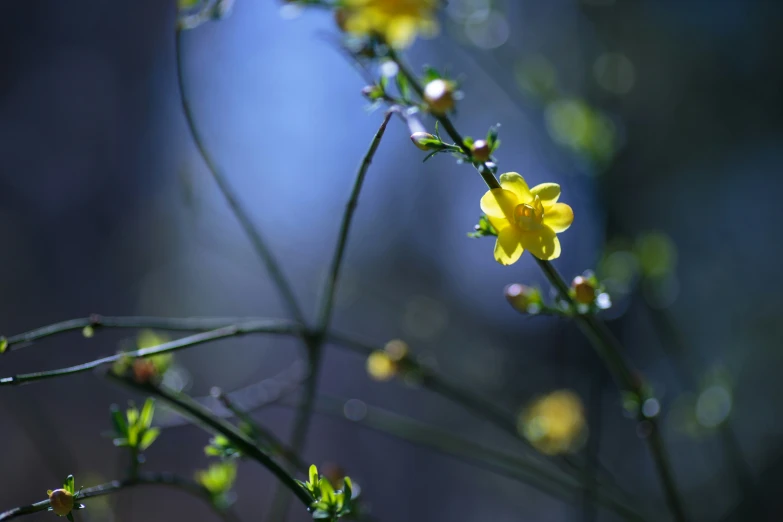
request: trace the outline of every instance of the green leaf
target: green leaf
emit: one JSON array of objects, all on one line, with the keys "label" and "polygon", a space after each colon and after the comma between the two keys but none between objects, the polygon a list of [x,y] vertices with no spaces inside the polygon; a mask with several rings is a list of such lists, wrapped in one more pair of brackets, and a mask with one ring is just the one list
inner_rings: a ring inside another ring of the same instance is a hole
[{"label": "green leaf", "polygon": [[139,425],[143,428],[149,428],[151,425],[154,413],[154,402],[155,402],[153,398],[148,398],[145,402],[142,408],[139,419]]},{"label": "green leaf", "polygon": [[145,431],[143,435],[139,444],[139,448],[143,451],[153,444],[160,434],[160,428],[152,428]]},{"label": "green leaf", "polygon": [[381,76],[379,80],[379,87],[381,88],[382,92],[386,92],[388,84],[388,77],[384,76]]},{"label": "green leaf", "polygon": [[201,0],[178,0],[178,8],[181,10],[187,10],[192,8],[199,4]]},{"label": "green leaf", "polygon": [[127,437],[128,441],[128,445],[131,447],[137,447],[138,443],[139,435],[139,431],[137,426],[138,425],[134,424],[129,426]]},{"label": "green leaf", "polygon": [[397,74],[395,78],[396,78],[396,84],[402,100],[408,102],[410,99],[410,86],[407,77],[403,74]]},{"label": "green leaf", "polygon": [[331,505],[335,504],[336,498],[335,490],[334,489],[329,481],[326,477],[320,478],[319,484],[322,499]]},{"label": "green leaf", "polygon": [[346,476],[344,479],[344,483],[345,505],[349,505],[351,501],[353,493],[352,492],[352,482],[350,478]]},{"label": "green leaf", "polygon": [[74,519],[72,513],[68,513],[66,516],[67,520],[70,522],[74,522]]},{"label": "green leaf", "polygon": [[112,405],[110,409],[113,425],[118,435],[127,435],[127,431],[128,427],[125,415],[120,410],[117,405]]},{"label": "green leaf", "polygon": [[3,336],[0,336],[0,354],[4,353],[7,349],[8,347],[8,343],[7,339]]},{"label": "green leaf", "polygon": [[442,78],[442,76],[437,70],[430,66],[425,66],[424,71],[423,79],[424,83],[428,83],[434,80]]},{"label": "green leaf", "polygon": [[63,484],[63,489],[64,489],[72,494],[75,492],[75,480],[73,475],[68,475],[65,480]]},{"label": "green leaf", "polygon": [[317,484],[319,477],[317,468],[314,464],[310,466],[309,471],[309,483],[314,485]]},{"label": "green leaf", "polygon": [[134,406],[130,406],[126,412],[127,422],[129,426],[136,425],[139,418],[139,410]]}]

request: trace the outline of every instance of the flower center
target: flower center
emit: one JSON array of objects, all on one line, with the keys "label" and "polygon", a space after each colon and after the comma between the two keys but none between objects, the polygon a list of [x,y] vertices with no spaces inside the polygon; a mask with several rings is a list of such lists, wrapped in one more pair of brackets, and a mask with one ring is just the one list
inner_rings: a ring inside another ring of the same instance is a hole
[{"label": "flower center", "polygon": [[524,230],[534,230],[541,227],[544,215],[544,209],[539,197],[537,195],[531,205],[527,203],[517,205],[514,210],[514,220],[515,224]]}]

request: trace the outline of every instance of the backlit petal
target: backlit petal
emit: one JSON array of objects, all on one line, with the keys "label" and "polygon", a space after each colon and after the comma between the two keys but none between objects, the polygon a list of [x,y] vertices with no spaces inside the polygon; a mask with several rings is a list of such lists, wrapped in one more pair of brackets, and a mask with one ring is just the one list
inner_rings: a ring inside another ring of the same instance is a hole
[{"label": "backlit petal", "polygon": [[510,225],[509,220],[504,217],[500,218],[494,217],[487,215],[487,218],[492,226],[494,227],[497,232],[499,232],[504,229]]},{"label": "backlit petal", "polygon": [[504,218],[513,220],[513,212],[518,203],[518,198],[514,193],[508,190],[498,189],[493,189],[486,192],[482,198],[480,204],[482,211],[489,216],[497,218]]},{"label": "backlit petal", "polygon": [[556,203],[546,209],[543,220],[544,225],[548,226],[555,232],[559,233],[568,229],[573,222],[574,216],[572,208],[568,205],[564,203]]},{"label": "backlit petal", "polygon": [[543,183],[534,187],[530,190],[533,196],[539,196],[544,206],[550,206],[558,201],[561,191],[560,186],[555,183]]},{"label": "backlit petal", "polygon": [[520,241],[523,232],[516,227],[509,226],[500,231],[495,245],[494,254],[496,261],[503,265],[509,265],[515,263],[520,257],[524,251]]},{"label": "backlit petal", "polygon": [[508,172],[510,173],[505,173],[500,176],[500,181],[501,187],[514,193],[517,197],[520,203],[529,203],[533,198],[530,189],[522,176],[515,172]]},{"label": "backlit petal", "polygon": [[554,231],[548,227],[544,226],[537,230],[523,233],[520,239],[524,249],[528,250],[536,257],[543,260],[551,260],[560,256],[561,250],[560,243]]}]

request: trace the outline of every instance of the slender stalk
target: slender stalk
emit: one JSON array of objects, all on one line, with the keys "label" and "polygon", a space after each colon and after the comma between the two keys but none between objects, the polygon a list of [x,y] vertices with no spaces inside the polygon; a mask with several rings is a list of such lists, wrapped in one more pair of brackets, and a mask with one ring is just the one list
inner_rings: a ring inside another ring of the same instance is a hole
[{"label": "slender stalk", "polygon": [[[409,81],[409,83],[419,97],[424,98],[424,88],[418,80],[418,78],[396,52],[393,49],[389,51],[389,58],[396,63],[399,69],[399,73],[404,75]],[[448,116],[433,114],[449,135],[469,158],[472,154],[465,141]],[[477,162],[473,164],[486,184],[491,189],[501,188],[499,183],[488,166],[485,162]]]},{"label": "slender stalk", "polygon": [[260,333],[284,335],[296,335],[301,328],[286,321],[272,320],[260,320],[262,321],[236,324],[200,333],[151,347],[116,354],[73,366],[54,370],[17,375],[0,379],[0,386],[25,384],[30,382],[76,374],[91,370],[102,365],[113,363],[124,358],[139,358],[171,352],[214,341],[221,339],[248,334]]},{"label": "slender stalk", "polygon": [[104,316],[97,314],[93,314],[88,317],[72,319],[52,324],[12,336],[7,338],[7,352],[21,349],[38,340],[70,331],[81,330],[86,327],[91,327],[95,329],[106,328],[148,329],[176,331],[207,331],[239,323],[265,320],[261,318],[219,317],[200,317],[178,318],[139,316]]},{"label": "slender stalk", "polygon": [[[605,324],[592,315],[576,314],[574,318],[581,330],[591,342],[604,363],[612,374],[620,389],[631,393],[641,399],[652,399],[645,389],[641,374],[631,364],[623,354],[621,345]],[[642,428],[642,433],[647,432],[646,440],[655,464],[668,507],[676,521],[683,522],[687,520],[683,505],[656,418],[645,416],[640,412],[637,420]],[[551,283],[558,291],[560,297],[572,307],[576,306],[569,293],[567,284],[550,262],[537,259],[539,265]]]},{"label": "slender stalk", "polygon": [[[523,482],[539,490],[555,497],[570,501],[574,500],[583,487],[577,478],[550,467],[536,460],[524,456],[514,455],[484,446],[408,417],[366,404],[363,415],[349,419],[344,414],[345,400],[335,397],[320,395],[316,403],[314,411],[347,421],[419,446],[424,447],[492,472]],[[646,519],[632,507],[603,491],[597,491],[595,497],[597,503],[623,516],[625,520],[641,521]],[[280,406],[290,406],[284,402]]]},{"label": "slender stalk", "polygon": [[321,332],[327,332],[332,313],[339,277],[352,221],[364,180],[393,113],[389,111],[385,116],[378,130],[373,138],[357,172],[353,186],[344,212],[340,230],[329,274],[326,281],[321,303],[317,329]]},{"label": "slender stalk", "polygon": [[235,426],[227,421],[216,416],[210,411],[186,395],[166,388],[148,383],[141,383],[117,375],[112,372],[107,372],[106,377],[143,393],[154,395],[164,401],[173,409],[206,431],[223,435],[236,446],[239,451],[246,457],[256,461],[266,468],[308,508],[312,502],[310,495],[300,486],[296,482],[293,477],[268,455],[261,450],[256,444]]},{"label": "slender stalk", "polygon": [[186,118],[188,127],[198,151],[221,192],[275,284],[291,317],[300,323],[305,324],[304,316],[291,287],[275,257],[265,240],[234,192],[223,173],[210,154],[198,129],[185,89],[183,55],[183,30],[176,30],[176,50],[177,78],[183,112]]},{"label": "slender stalk", "polygon": [[[579,315],[575,317],[581,330],[587,336],[622,390],[633,392],[641,397],[642,385],[641,377],[623,356],[621,346],[604,324],[591,315]],[[676,521],[682,522],[686,520],[683,506],[655,419],[643,419],[650,424],[650,435],[647,439],[666,498],[670,510]],[[551,283],[558,291],[563,299],[572,304],[566,283],[549,262],[536,259],[539,265]],[[388,56],[398,65],[400,73],[405,76],[416,93],[423,98],[424,90],[418,79],[396,53],[392,51]],[[447,115],[436,115],[437,119],[452,139],[468,154],[470,149]],[[490,189],[500,188],[499,183],[485,163],[473,164]]]},{"label": "slender stalk", "polygon": [[[117,480],[81,490],[79,497],[79,501],[115,493],[127,489],[143,486],[162,486],[178,489],[205,502],[224,522],[240,522],[232,511],[220,507],[215,504],[209,491],[199,484],[170,473],[145,473],[138,475],[135,479]],[[49,499],[36,503],[11,509],[0,514],[0,521],[5,521],[23,516],[48,510],[50,506]]]},{"label": "slender stalk", "polygon": [[[294,453],[300,454],[306,441],[312,415],[313,405],[316,397],[324,340],[329,328],[341,269],[351,225],[364,180],[394,111],[390,110],[386,114],[378,130],[374,136],[359,166],[344,213],[330,270],[326,280],[318,315],[316,333],[305,338],[308,349],[309,374],[305,382],[304,398],[296,413],[291,448]],[[271,521],[283,520],[289,503],[289,498],[285,490],[279,490],[273,500],[269,517]]]},{"label": "slender stalk", "polygon": [[[417,382],[424,388],[464,408],[478,418],[485,420],[507,433],[519,441],[536,456],[540,455],[530,444],[528,440],[520,436],[517,427],[515,415],[497,406],[495,402],[482,397],[458,384],[451,382],[434,372],[411,361],[411,370],[418,378]],[[380,349],[371,345],[339,333],[330,333],[327,339],[336,345],[366,356]],[[582,473],[582,465],[572,457],[550,457],[545,460],[556,464],[561,471],[575,476]],[[605,482],[620,490],[616,483],[605,468],[601,467],[599,477]]]}]

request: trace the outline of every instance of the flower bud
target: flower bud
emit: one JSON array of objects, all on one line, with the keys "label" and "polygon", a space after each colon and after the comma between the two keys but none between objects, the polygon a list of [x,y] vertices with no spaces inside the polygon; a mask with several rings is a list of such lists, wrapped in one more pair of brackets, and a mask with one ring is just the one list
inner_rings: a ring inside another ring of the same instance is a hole
[{"label": "flower bud", "polygon": [[473,159],[481,162],[485,162],[489,160],[491,152],[489,144],[484,140],[476,140],[473,144],[471,148]]},{"label": "flower bud", "polygon": [[53,512],[59,516],[67,516],[73,510],[74,502],[73,494],[64,489],[57,489],[49,493],[49,500]]},{"label": "flower bud", "polygon": [[520,313],[528,313],[531,306],[540,306],[540,292],[536,289],[520,284],[511,284],[506,287],[504,293],[510,305]]},{"label": "flower bud", "polygon": [[436,114],[444,114],[453,109],[455,104],[454,89],[454,83],[441,79],[437,79],[429,82],[425,87],[424,92],[424,98],[431,111]]},{"label": "flower bud", "polygon": [[571,286],[574,292],[574,298],[577,303],[588,305],[594,302],[596,295],[596,289],[593,283],[589,279],[582,276],[578,276],[573,279]]},{"label": "flower bud", "polygon": [[144,358],[140,359],[136,359],[133,363],[132,367],[134,380],[140,384],[146,384],[158,377],[158,369],[152,360]]},{"label": "flower bud", "polygon": [[434,135],[424,132],[414,132],[410,137],[411,140],[418,149],[425,151],[433,150],[436,148],[428,141],[433,140],[438,140]]}]

